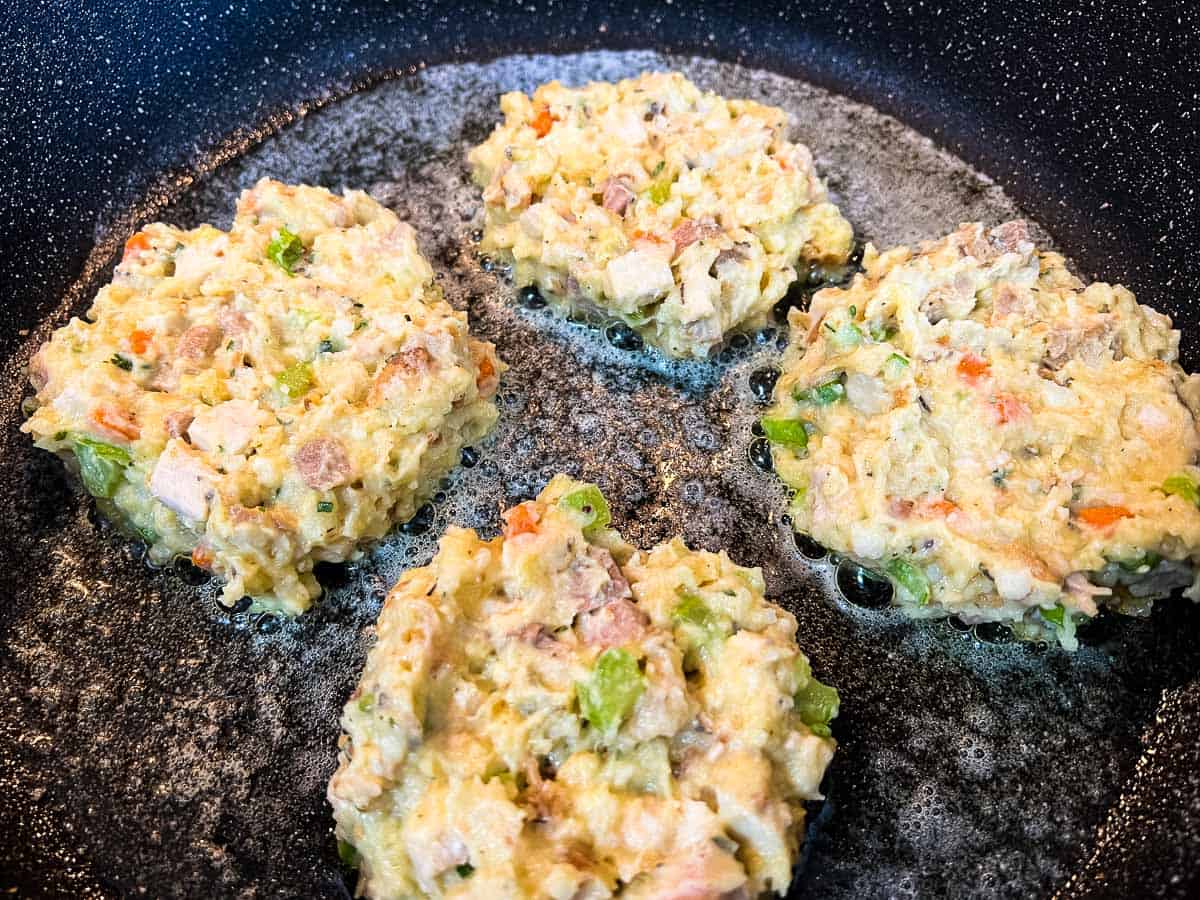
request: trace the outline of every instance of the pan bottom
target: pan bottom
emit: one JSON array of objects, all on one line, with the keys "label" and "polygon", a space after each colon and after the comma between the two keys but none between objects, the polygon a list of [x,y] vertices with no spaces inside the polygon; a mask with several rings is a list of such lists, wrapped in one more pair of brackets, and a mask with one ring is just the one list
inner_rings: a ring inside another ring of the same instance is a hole
[{"label": "pan bottom", "polygon": [[295,623],[230,616],[216,609],[214,585],[192,586],[170,571],[149,571],[114,530],[95,523],[56,466],[17,435],[18,397],[5,399],[5,526],[29,555],[29,573],[2,619],[8,702],[0,716],[0,832],[16,836],[0,855],[17,886],[49,894],[187,896],[205,884],[211,893],[241,896],[348,896],[354,881],[337,861],[323,786],[334,768],[339,709],[357,678],[384,593],[404,567],[426,562],[448,521],[496,534],[499,508],[534,495],[556,471],[599,483],[627,540],[644,547],[679,532],[693,547],[726,548],[738,563],[764,567],[770,595],[798,615],[801,641],[819,678],[840,688],[843,700],[826,807],[812,821],[808,864],[793,886],[793,896],[856,897],[938,895],[1021,896],[1052,891],[1092,854],[1095,832],[1132,772],[1162,691],[1188,681],[1200,662],[1193,606],[1168,602],[1153,619],[1115,621],[1072,656],[1037,644],[988,643],[949,624],[913,624],[879,603],[846,601],[833,564],[796,542],[783,519],[782,489],[747,455],[764,371],[778,362],[780,329],[740,338],[712,362],[682,364],[612,346],[603,333],[512,302],[512,286],[476,253],[479,206],[463,161],[466,148],[484,138],[498,115],[497,94],[551,80],[616,79],[648,69],[678,69],[704,87],[785,107],[858,236],[884,246],[942,235],[963,221],[1001,222],[1021,213],[998,186],[895,120],[794,79],[706,60],[634,52],[503,58],[490,63],[441,66],[382,83],[322,108],[217,169],[157,216],[182,227],[209,221],[225,227],[237,192],[261,177],[367,190],[412,224],[447,296],[511,365],[500,394],[501,422],[474,462],[450,478],[428,517],[392,536],[359,564],[322,571],[328,595]]}]

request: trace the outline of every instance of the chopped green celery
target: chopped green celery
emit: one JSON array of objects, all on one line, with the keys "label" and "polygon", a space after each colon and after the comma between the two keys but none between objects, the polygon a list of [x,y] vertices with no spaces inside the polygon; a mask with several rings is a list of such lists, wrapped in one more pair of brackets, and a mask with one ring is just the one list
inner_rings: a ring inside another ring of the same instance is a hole
[{"label": "chopped green celery", "polygon": [[913,564],[897,557],[888,564],[885,571],[892,581],[901,603],[920,605],[927,605],[930,599],[931,591],[929,580],[923,571]]},{"label": "chopped green celery", "polygon": [[682,585],[675,590],[681,601],[671,610],[671,620],[680,628],[688,643],[697,648],[707,648],[725,636],[725,630],[720,619],[702,598],[688,590]]},{"label": "chopped green celery", "polygon": [[862,332],[854,322],[847,321],[835,329],[830,323],[826,323],[826,328],[830,331],[829,342],[836,352],[846,352],[860,345],[863,337]]},{"label": "chopped green celery", "polygon": [[1175,495],[1179,496],[1195,505],[1200,506],[1200,487],[1189,475],[1180,473],[1167,478],[1163,483],[1161,489],[1169,495]]},{"label": "chopped green celery", "polygon": [[316,509],[318,513],[330,513],[334,511],[334,503],[330,501],[318,501],[316,505]]},{"label": "chopped green celery", "polygon": [[874,342],[881,343],[887,341],[897,333],[896,328],[882,321],[877,320],[872,322],[868,327],[868,331],[869,335]]},{"label": "chopped green celery", "polygon": [[797,658],[795,665],[797,688],[794,698],[795,708],[801,719],[814,734],[823,737],[831,737],[830,723],[838,714],[841,699],[836,689],[821,682],[812,675],[810,662],[801,653]]},{"label": "chopped green celery", "polygon": [[653,183],[647,191],[647,195],[652,202],[660,206],[666,203],[670,198],[671,180],[660,180]]},{"label": "chopped green celery", "polygon": [[348,842],[338,838],[337,845],[338,855],[342,862],[349,868],[358,868],[360,863],[359,855],[355,847]]},{"label": "chopped green celery", "polygon": [[584,519],[582,526],[584,530],[607,527],[611,521],[610,509],[602,493],[596,485],[586,484],[562,496],[559,502],[560,507],[579,513]]},{"label": "chopped green celery", "polygon": [[890,381],[895,381],[901,377],[910,364],[908,359],[901,355],[893,353],[884,361],[882,372],[885,378]]},{"label": "chopped green celery", "polygon": [[279,374],[276,379],[277,387],[290,399],[295,400],[305,395],[311,388],[313,384],[313,373],[312,366],[306,362],[300,362],[288,367]]},{"label": "chopped green celery", "polygon": [[607,753],[601,776],[618,790],[641,794],[654,794],[665,797],[670,794],[674,780],[671,773],[671,762],[667,741],[662,737],[648,741],[637,743],[632,750],[623,749],[619,752]]},{"label": "chopped green celery", "polygon": [[1075,617],[1061,605],[1057,605],[1051,608],[1038,608],[1038,612],[1043,620],[1054,627],[1056,638],[1065,649],[1072,650],[1077,649],[1078,643],[1076,638],[1077,622]]},{"label": "chopped green celery", "polygon": [[592,726],[607,735],[614,734],[622,722],[629,714],[644,690],[644,679],[636,661],[627,651],[611,647],[600,655],[587,681],[577,683],[576,688],[582,714]]},{"label": "chopped green celery", "polygon": [[77,436],[74,440],[74,452],[80,468],[81,479],[87,491],[93,496],[100,498],[111,498],[122,480],[124,471],[131,461],[129,453],[122,448],[87,437]]},{"label": "chopped green celery", "polygon": [[301,238],[285,227],[281,227],[267,246],[267,256],[290,276],[294,275],[293,268],[302,256],[304,249]]},{"label": "chopped green celery", "polygon": [[1064,622],[1065,608],[1061,605],[1057,605],[1051,608],[1040,608],[1039,612],[1043,620],[1057,627],[1061,628]]},{"label": "chopped green celery", "polygon": [[808,434],[803,421],[766,417],[759,422],[766,437],[772,442],[802,449],[807,448],[808,440]]},{"label": "chopped green celery", "polygon": [[792,397],[799,402],[820,406],[830,405],[845,398],[846,392],[844,384],[844,375],[840,375],[819,385],[794,393]]},{"label": "chopped green celery", "polygon": [[703,599],[681,586],[676,591],[677,595],[681,598],[681,602],[674,607],[671,613],[672,620],[678,623],[685,623],[708,629],[718,625],[717,619]]}]

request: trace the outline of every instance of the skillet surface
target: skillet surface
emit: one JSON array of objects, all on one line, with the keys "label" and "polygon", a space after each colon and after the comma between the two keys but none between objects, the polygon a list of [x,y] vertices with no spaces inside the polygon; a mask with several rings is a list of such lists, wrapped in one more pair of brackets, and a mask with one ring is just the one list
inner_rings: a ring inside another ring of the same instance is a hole
[{"label": "skillet surface", "polygon": [[[748,374],[774,356],[770,341],[713,365],[679,369],[609,352],[597,332],[557,326],[542,314],[517,313],[500,301],[507,289],[473,257],[470,243],[472,199],[459,164],[461,145],[487,133],[497,91],[555,78],[615,77],[652,66],[682,67],[708,86],[789,106],[860,232],[884,243],[938,233],[963,218],[1002,219],[1016,209],[1002,191],[894,122],[793,81],[699,61],[601,54],[438,68],[384,84],[328,108],[202,180],[160,215],[183,224],[228,220],[234,192],[260,175],[368,187],[418,227],[448,293],[515,366],[506,388],[503,424],[479,467],[456,478],[429,535],[394,539],[362,565],[328,575],[332,595],[314,616],[269,635],[250,621],[227,622],[175,574],[145,572],[134,549],[92,522],[52,461],[30,451],[15,433],[19,395],[11,365],[25,360],[27,345],[11,358],[3,407],[8,465],[3,472],[11,602],[0,614],[0,665],[6,702],[0,725],[0,825],[4,878],[24,894],[340,896],[347,883],[333,853],[322,789],[333,763],[336,712],[361,667],[365,633],[387,586],[405,563],[423,562],[446,519],[494,530],[496,503],[529,495],[558,468],[598,480],[609,494],[628,537],[644,544],[681,530],[693,545],[728,546],[739,561],[765,566],[773,593],[800,615],[816,667],[842,688],[847,702],[837,730],[842,746],[797,895],[1028,894],[1067,884],[1067,892],[1188,894],[1200,849],[1195,786],[1184,777],[1196,769],[1196,612],[1174,603],[1149,623],[1119,622],[1074,658],[1026,646],[986,646],[948,629],[906,625],[890,613],[856,609],[831,590],[829,566],[804,563],[771,511],[779,506],[772,481],[746,465]],[[83,308],[76,297],[43,321],[48,328]]]}]

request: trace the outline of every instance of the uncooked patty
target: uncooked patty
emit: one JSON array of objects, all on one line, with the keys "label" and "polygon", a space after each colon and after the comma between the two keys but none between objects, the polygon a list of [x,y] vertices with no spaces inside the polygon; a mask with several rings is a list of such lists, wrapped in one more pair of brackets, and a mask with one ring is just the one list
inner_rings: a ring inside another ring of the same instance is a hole
[{"label": "uncooked patty", "polygon": [[796,643],[796,618],[765,599],[761,570],[736,566],[725,554],[691,551],[678,539],[638,552],[609,527],[608,506],[597,488],[559,475],[536,498],[506,511],[504,535],[484,542],[471,530],[450,526],[431,565],[406,571],[386,601],[362,679],[343,712],[340,764],[328,787],[343,854],[361,866],[359,892],[368,897],[575,897],[752,896],[787,889],[803,835],[804,801],[814,799],[835,747],[828,725],[837,712],[838,694],[815,679]]},{"label": "uncooked patty", "polygon": [[497,417],[492,399],[500,366],[491,344],[470,339],[466,316],[443,301],[410,227],[361,191],[348,191],[342,198],[320,188],[289,186],[265,179],[242,195],[229,233],[204,225],[189,231],[154,223],[131,237],[112,283],[100,290],[86,319],[72,318],[30,361],[35,410],[23,427],[41,447],[63,457],[104,511],[144,539],[158,563],[182,554],[224,579],[227,605],[248,594],[259,607],[301,613],[321,591],[311,571],[315,562],[352,559],[362,545],[410,517],[457,460],[462,447],[484,435]]},{"label": "uncooked patty", "polygon": [[763,422],[779,474],[796,493],[790,507],[795,528],[892,579],[900,605],[915,616],[956,614],[969,622],[1006,621],[1031,638],[1054,635],[1073,648],[1075,624],[1107,606],[1129,613],[1147,613],[1153,599],[1192,582],[1200,552],[1200,470],[1196,466],[1200,377],[1186,375],[1176,362],[1179,337],[1167,317],[1139,304],[1127,289],[1102,283],[1085,284],[1068,272],[1061,255],[1036,250],[1021,221],[991,229],[969,223],[941,240],[879,253],[868,247],[864,272],[845,288],[819,291],[807,312],[792,311],[790,343],[771,412]]},{"label": "uncooked patty", "polygon": [[485,202],[484,250],[512,263],[517,285],[535,284],[555,305],[576,312],[600,311],[620,319],[671,356],[704,358],[731,330],[758,328],[795,278],[797,264],[837,267],[846,261],[853,239],[850,225],[828,199],[807,147],[788,141],[788,116],[783,110],[747,100],[728,100],[700,89],[678,73],[652,73],[612,84],[595,82],[574,90],[555,82],[539,87],[532,97],[513,91],[500,99],[505,122],[468,155]]}]

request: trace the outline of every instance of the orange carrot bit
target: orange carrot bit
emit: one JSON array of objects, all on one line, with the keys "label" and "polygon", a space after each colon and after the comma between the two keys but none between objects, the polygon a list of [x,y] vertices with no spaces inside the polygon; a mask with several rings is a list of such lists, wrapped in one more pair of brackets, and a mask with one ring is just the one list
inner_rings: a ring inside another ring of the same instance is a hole
[{"label": "orange carrot bit", "polygon": [[129,349],[134,353],[140,355],[145,353],[149,346],[152,337],[151,333],[143,330],[134,330],[129,337]]},{"label": "orange carrot bit", "polygon": [[918,502],[918,510],[921,515],[929,517],[934,516],[947,517],[959,509],[958,505],[944,498],[936,499],[924,499]]},{"label": "orange carrot bit", "polygon": [[504,535],[507,540],[523,534],[536,534],[538,530],[538,521],[539,517],[536,508],[532,502],[525,502],[502,514],[506,524],[505,523]]},{"label": "orange carrot bit", "polygon": [[478,366],[478,372],[476,382],[478,387],[480,387],[495,375],[495,368],[490,358],[486,355],[481,357]]},{"label": "orange carrot bit", "polygon": [[1027,405],[1012,394],[999,394],[991,401],[998,424],[1006,424],[1023,417],[1028,413]]},{"label": "orange carrot bit", "polygon": [[1076,516],[1079,520],[1092,527],[1109,527],[1121,519],[1134,516],[1133,512],[1124,507],[1118,506],[1098,506],[1076,510]]},{"label": "orange carrot bit", "polygon": [[191,560],[194,565],[203,570],[209,570],[214,562],[214,556],[210,547],[203,543],[199,543],[193,550],[191,554]]},{"label": "orange carrot bit", "polygon": [[539,105],[536,109],[536,113],[530,124],[534,130],[538,138],[544,137],[551,129],[556,120],[545,105]]},{"label": "orange carrot bit", "polygon": [[137,439],[141,433],[139,427],[125,411],[111,404],[101,404],[92,411],[91,417],[93,422],[102,430],[108,434],[131,441]]},{"label": "orange carrot bit", "polygon": [[972,353],[967,353],[958,361],[957,370],[959,376],[972,383],[988,374],[990,367],[986,360]]},{"label": "orange carrot bit", "polygon": [[123,259],[128,258],[135,253],[151,249],[151,243],[148,235],[140,231],[134,234],[126,241],[124,251]]}]

